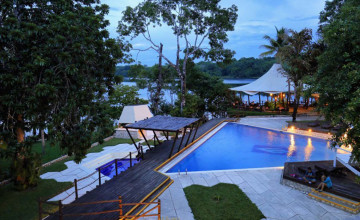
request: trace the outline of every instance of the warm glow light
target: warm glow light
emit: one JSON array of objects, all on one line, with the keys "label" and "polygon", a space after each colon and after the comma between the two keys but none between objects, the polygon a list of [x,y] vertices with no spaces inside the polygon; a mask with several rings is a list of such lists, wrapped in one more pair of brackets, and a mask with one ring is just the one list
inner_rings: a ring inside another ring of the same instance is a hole
[{"label": "warm glow light", "polygon": [[312,132],[312,129],[307,130],[310,132]]},{"label": "warm glow light", "polygon": [[313,147],[311,138],[308,138],[308,142],[307,145],[304,150],[305,152],[305,161],[309,161],[309,160],[314,149],[314,147]]},{"label": "warm glow light", "polygon": [[270,93],[270,97],[271,96],[274,94]]},{"label": "warm glow light", "polygon": [[290,144],[288,150],[287,157],[293,156],[291,155],[296,151],[296,147],[295,144],[294,135],[290,135]]}]

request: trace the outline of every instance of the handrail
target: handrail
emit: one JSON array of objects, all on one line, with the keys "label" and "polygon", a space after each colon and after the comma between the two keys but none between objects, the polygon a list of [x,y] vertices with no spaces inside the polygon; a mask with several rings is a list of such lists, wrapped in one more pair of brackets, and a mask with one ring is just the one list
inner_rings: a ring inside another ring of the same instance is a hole
[{"label": "handrail", "polygon": [[[78,192],[83,189],[93,184],[97,181],[99,181],[99,184],[97,185],[101,185],[101,178],[105,176],[101,172],[101,170],[113,165],[114,163],[115,165],[115,171],[116,177],[118,174],[118,161],[130,157],[130,167],[132,167],[132,152],[128,152],[130,153],[124,156],[125,157],[115,159],[114,161],[110,163],[103,167],[98,168],[97,170],[90,174],[86,176],[79,179],[74,179],[74,183],[73,184],[75,187],[74,194],[75,192],[75,199],[78,199]],[[97,178],[95,180],[88,184],[79,188],[78,187],[78,183],[83,180],[93,176],[96,172],[97,173],[99,174]],[[66,199],[71,195],[74,193],[72,193],[65,198]]]},{"label": "handrail", "polygon": [[[38,201],[39,209],[39,220],[41,220],[43,214],[47,214],[49,215],[54,214],[60,218],[58,219],[63,219],[63,217],[70,216],[84,216],[97,215],[115,212],[119,212],[119,215],[120,219],[127,218],[137,218],[135,219],[142,217],[152,217],[157,216],[159,220],[161,219],[161,202],[159,198],[158,201],[154,202],[129,203],[122,203],[122,199],[120,195],[118,200],[110,200],[98,201],[82,203],[66,204],[62,204],[61,200],[60,200],[55,204],[55,202],[51,202],[43,201],[39,199]],[[108,203],[116,203],[114,202],[119,203],[119,208],[117,209],[110,210],[106,210],[95,212],[72,213],[63,213],[63,211],[62,211],[64,207],[73,206],[79,206],[99,204]],[[151,205],[155,205],[155,206],[145,212],[145,213],[137,215],[126,215],[128,214],[123,215],[123,207],[126,206],[138,206],[140,205],[144,205],[148,206]],[[56,213],[51,213],[47,211],[43,210],[42,205],[44,204],[58,205],[58,212]],[[148,214],[152,211],[154,210],[157,209],[158,213],[156,214]]]}]

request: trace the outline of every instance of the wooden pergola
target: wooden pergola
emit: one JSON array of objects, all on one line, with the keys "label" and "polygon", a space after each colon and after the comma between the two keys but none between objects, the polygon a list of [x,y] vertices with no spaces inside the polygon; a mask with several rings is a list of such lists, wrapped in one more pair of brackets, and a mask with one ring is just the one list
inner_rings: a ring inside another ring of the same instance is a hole
[{"label": "wooden pergola", "polygon": [[[185,135],[187,130],[190,129],[189,134],[186,141],[185,145],[186,147],[190,140],[190,143],[194,141],[198,128],[200,124],[200,119],[196,118],[173,117],[167,116],[161,116],[159,115],[124,126],[128,133],[131,139],[139,153],[139,154],[143,155],[142,149],[137,146],[128,129],[139,129],[139,130],[145,141],[150,150],[152,149],[146,137],[143,132],[143,130],[149,130],[153,131],[154,137],[154,145],[156,139],[160,145],[160,141],[157,136],[155,131],[159,131],[163,132],[167,140],[169,140],[169,132],[175,132],[175,136],[169,156],[170,159],[174,150],[175,145],[178,138],[179,133],[183,130],[183,132],[180,143],[178,147],[177,152],[179,152],[184,140]],[[195,130],[192,137],[192,133],[195,128]]]}]

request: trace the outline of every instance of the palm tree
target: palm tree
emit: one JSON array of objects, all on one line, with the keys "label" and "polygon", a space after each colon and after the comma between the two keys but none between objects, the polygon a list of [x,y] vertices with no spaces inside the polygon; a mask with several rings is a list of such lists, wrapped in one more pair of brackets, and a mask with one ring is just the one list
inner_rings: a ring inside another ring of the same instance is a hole
[{"label": "palm tree", "polygon": [[264,57],[273,55],[277,58],[277,62],[281,64],[281,60],[279,58],[279,50],[285,46],[287,45],[288,33],[287,29],[283,28],[283,27],[279,29],[276,27],[275,26],[276,32],[276,39],[271,38],[268,34],[263,37],[264,39],[269,41],[269,45],[261,45],[262,48],[266,48],[268,50],[260,54],[260,57]]},{"label": "palm tree", "polygon": [[294,84],[294,93],[295,99],[293,115],[293,121],[296,121],[296,116],[299,103],[300,95],[303,87],[302,80],[306,74],[308,75],[312,67],[311,63],[313,58],[311,51],[312,49],[311,44],[312,46],[312,30],[306,28],[298,32],[293,30],[289,30],[288,44],[285,46],[279,49],[278,54],[277,52],[279,58],[282,62],[283,67],[285,70],[288,77]]},{"label": "palm tree", "polygon": [[[275,26],[276,32],[276,39],[271,38],[269,35],[266,35],[262,38],[269,41],[269,45],[261,45],[262,48],[266,48],[268,50],[260,54],[260,57],[264,57],[274,55],[278,63],[282,65],[281,56],[282,55],[278,52],[284,47],[288,44],[288,30],[283,27],[279,29]],[[290,80],[288,77],[288,90],[287,101],[286,110],[290,109],[289,108],[289,103],[291,95],[290,86]]]}]

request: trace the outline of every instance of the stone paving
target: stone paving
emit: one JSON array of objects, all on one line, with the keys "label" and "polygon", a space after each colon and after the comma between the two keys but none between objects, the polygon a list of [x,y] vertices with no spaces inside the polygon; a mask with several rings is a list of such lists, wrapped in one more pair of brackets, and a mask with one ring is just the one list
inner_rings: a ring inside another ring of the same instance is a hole
[{"label": "stone paving", "polygon": [[282,168],[273,168],[271,169],[260,169],[248,170],[226,171],[202,172],[194,172],[186,174],[170,174],[170,176],[175,182],[160,196],[161,202],[162,219],[173,219],[190,220],[194,218],[184,193],[183,188],[195,184],[206,186],[212,186],[221,183],[227,183],[236,184],[258,207],[266,217],[268,219],[289,219],[293,220],[330,219],[338,220],[342,219],[351,220],[360,219],[360,214],[354,215],[308,198],[307,195],[299,191],[280,184]]}]

